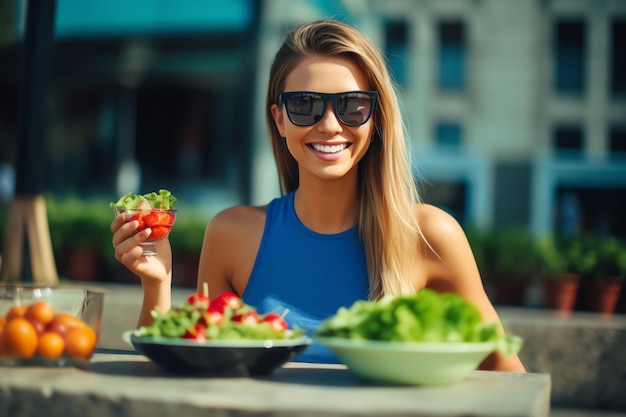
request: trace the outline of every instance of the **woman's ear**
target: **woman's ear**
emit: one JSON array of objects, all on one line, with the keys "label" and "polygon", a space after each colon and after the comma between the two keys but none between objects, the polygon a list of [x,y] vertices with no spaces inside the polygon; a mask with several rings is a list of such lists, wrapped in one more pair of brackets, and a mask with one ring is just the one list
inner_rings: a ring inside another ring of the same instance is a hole
[{"label": "woman's ear", "polygon": [[284,117],[283,115],[282,108],[275,104],[274,103],[271,107],[271,112],[277,129],[281,137],[285,137]]}]

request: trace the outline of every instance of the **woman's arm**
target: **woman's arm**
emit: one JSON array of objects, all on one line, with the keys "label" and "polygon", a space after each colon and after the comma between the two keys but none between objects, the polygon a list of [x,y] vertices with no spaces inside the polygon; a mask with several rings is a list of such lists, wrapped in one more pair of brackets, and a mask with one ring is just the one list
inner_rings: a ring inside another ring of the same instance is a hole
[{"label": "woman's arm", "polygon": [[[428,279],[426,286],[440,292],[456,292],[472,303],[480,310],[484,321],[502,323],[493,305],[486,294],[483,284],[473,253],[463,229],[453,217],[441,209],[428,205],[421,205],[418,210],[418,220],[423,233],[434,251],[427,251]],[[517,355],[506,356],[498,352],[494,352],[481,364],[480,369],[516,372],[527,372]]]},{"label": "woman's arm", "polygon": [[209,295],[211,299],[224,292],[234,292],[241,296],[246,288],[256,257],[263,233],[265,221],[265,207],[253,207],[241,205],[229,208],[219,213],[210,220],[205,232],[199,266],[197,287],[200,292],[205,282],[208,284]]},{"label": "woman's arm", "polygon": [[115,250],[115,258],[133,273],[139,276],[144,293],[143,300],[138,320],[138,327],[151,324],[153,319],[150,313],[154,308],[160,311],[168,311],[171,307],[172,257],[171,249],[168,238],[156,243],[158,255],[150,256],[143,256],[143,249],[139,244],[149,237],[151,230],[148,228],[135,233],[139,225],[137,221],[125,222],[124,216],[120,215],[113,220],[110,227],[113,234],[112,242]]}]

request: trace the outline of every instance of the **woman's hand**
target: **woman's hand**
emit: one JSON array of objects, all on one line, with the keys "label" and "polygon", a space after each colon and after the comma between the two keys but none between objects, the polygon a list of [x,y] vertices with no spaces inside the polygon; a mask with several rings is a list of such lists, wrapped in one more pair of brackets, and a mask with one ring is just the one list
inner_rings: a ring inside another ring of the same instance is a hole
[{"label": "woman's hand", "polygon": [[172,254],[170,244],[168,239],[164,239],[156,243],[158,255],[142,256],[143,248],[139,245],[150,236],[151,231],[149,228],[136,232],[140,222],[135,220],[127,222],[122,214],[115,217],[110,226],[113,233],[112,242],[115,253],[115,259],[122,264],[132,272],[140,277],[144,286],[149,285],[158,285],[171,278]]}]

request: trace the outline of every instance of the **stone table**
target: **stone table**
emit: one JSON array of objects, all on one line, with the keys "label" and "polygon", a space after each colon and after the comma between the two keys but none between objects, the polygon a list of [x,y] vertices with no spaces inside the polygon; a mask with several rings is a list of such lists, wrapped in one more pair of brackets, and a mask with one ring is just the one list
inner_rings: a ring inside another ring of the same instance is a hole
[{"label": "stone table", "polygon": [[476,371],[463,381],[449,386],[413,387],[374,385],[360,380],[342,365],[320,365],[288,363],[268,377],[204,377],[167,374],[145,357],[130,351],[99,349],[88,366],[82,368],[0,367],[0,417],[79,417],[183,416],[187,417],[206,416],[320,417],[331,416],[347,417],[366,416],[407,416],[545,417],[549,417],[551,380],[549,375],[536,373],[522,374]]}]

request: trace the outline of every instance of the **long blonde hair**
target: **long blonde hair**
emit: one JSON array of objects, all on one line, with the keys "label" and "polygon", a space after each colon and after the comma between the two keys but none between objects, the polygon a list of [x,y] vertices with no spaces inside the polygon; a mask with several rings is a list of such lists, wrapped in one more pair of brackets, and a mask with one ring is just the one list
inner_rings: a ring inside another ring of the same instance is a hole
[{"label": "long blonde hair", "polygon": [[276,162],[280,181],[281,192],[285,194],[297,189],[299,185],[298,165],[285,146],[275,125],[271,112],[271,105],[277,103],[279,94],[283,91],[286,78],[303,57],[313,55],[340,56],[350,58],[361,68],[373,90],[378,91],[378,102],[372,117],[375,124],[375,135],[368,151],[359,164],[360,209],[359,228],[366,254],[370,284],[370,299],[377,299],[384,295],[414,291],[410,264],[416,256],[422,236],[416,220],[415,207],[419,200],[409,158],[403,123],[394,86],[381,53],[364,35],[350,25],[332,20],[322,20],[297,27],[288,33],[282,46],[276,54],[271,68],[266,103],[266,116],[270,139]]}]

